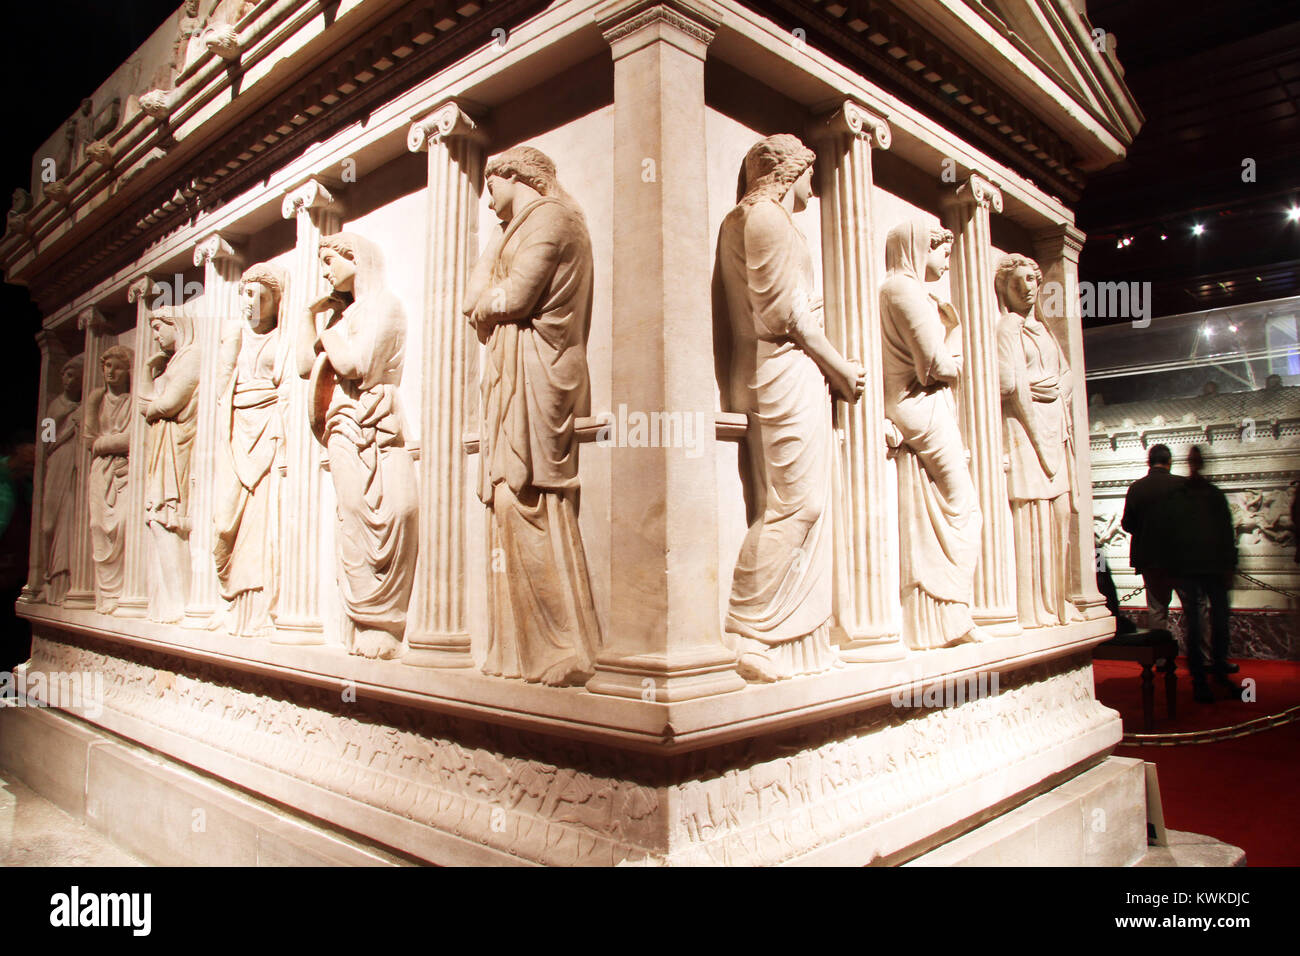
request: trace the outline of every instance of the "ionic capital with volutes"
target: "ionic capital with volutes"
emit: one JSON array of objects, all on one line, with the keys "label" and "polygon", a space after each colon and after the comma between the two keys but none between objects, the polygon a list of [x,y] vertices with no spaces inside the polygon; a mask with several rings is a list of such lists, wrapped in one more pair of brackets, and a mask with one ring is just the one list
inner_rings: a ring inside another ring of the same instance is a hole
[{"label": "ionic capital with volutes", "polygon": [[892,141],[892,134],[885,116],[864,105],[852,100],[846,100],[838,106],[815,120],[808,128],[809,139],[816,142],[829,136],[846,135],[862,139],[875,149],[888,149]]},{"label": "ionic capital with volutes", "polygon": [[483,147],[487,140],[486,131],[457,101],[448,101],[413,121],[408,133],[407,141],[408,151],[418,152],[432,148],[448,140],[462,139]]}]

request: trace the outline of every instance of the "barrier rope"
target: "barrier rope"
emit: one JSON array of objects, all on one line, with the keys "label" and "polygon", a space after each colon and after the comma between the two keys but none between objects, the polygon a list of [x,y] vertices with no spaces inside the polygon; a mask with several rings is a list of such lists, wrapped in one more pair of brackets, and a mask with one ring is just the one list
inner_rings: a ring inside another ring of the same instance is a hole
[{"label": "barrier rope", "polygon": [[1254,734],[1300,720],[1300,704],[1276,714],[1269,715],[1226,727],[1197,731],[1156,734],[1125,733],[1119,746],[1173,746],[1210,743]]}]

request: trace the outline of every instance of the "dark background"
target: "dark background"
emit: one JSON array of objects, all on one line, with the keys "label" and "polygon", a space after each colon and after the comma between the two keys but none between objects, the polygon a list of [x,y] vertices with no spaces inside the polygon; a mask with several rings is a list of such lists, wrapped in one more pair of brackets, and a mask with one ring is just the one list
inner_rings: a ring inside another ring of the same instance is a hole
[{"label": "dark background", "polygon": [[[1079,224],[1090,236],[1082,256],[1081,278],[1094,281],[1153,281],[1156,316],[1300,294],[1300,224],[1287,223],[1284,209],[1300,200],[1300,3],[1296,0],[1088,0],[1091,23],[1116,35],[1126,79],[1148,120],[1125,161],[1092,177],[1077,210]],[[0,80],[10,93],[9,147],[3,157],[0,203],[17,187],[29,188],[30,162],[35,151],[179,4],[179,0],[132,0],[112,3],[57,0],[50,4],[16,4],[8,7],[10,48],[0,62]],[[0,351],[8,360],[0,380],[4,436],[34,429],[40,356],[33,340],[41,319],[22,288],[0,284]],[[1241,162],[1246,156],[1257,160],[1257,182],[1242,183]],[[1192,221],[1204,222],[1207,233],[1196,240],[1189,231]],[[1131,234],[1132,245],[1117,250],[1117,238]]]}]

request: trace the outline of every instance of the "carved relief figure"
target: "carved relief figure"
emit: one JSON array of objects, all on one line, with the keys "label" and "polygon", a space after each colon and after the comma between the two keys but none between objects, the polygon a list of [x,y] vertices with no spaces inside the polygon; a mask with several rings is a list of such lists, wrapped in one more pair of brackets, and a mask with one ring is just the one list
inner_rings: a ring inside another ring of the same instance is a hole
[{"label": "carved relief figure", "polygon": [[54,440],[47,445],[42,496],[41,529],[45,560],[45,581],[43,599],[47,604],[62,604],[69,588],[71,567],[70,538],[78,479],[78,442],[81,426],[81,407],[83,372],[83,358],[77,355],[63,365],[61,375],[63,391],[49,402],[45,415],[54,425]]},{"label": "carved relief figure", "polygon": [[1082,619],[1069,600],[1069,528],[1077,494],[1073,437],[1072,382],[1063,351],[1034,308],[1043,276],[1037,262],[1022,255],[1007,255],[999,262],[994,283],[1001,311],[998,332],[999,379],[1004,415],[1004,444],[1010,463],[1008,479],[1015,543],[1019,622],[1025,627],[1044,626]]},{"label": "carved relief figure", "polygon": [[535,148],[518,146],[490,160],[484,172],[492,208],[502,223],[472,271],[463,307],[486,350],[482,382],[480,498],[487,507],[489,644],[484,670],[488,674],[558,685],[584,681],[592,675],[600,638],[578,519],[579,478],[575,418],[589,414],[589,384],[586,352],[593,292],[593,264],[590,238],[582,212],[557,182],[554,162]]},{"label": "carved relief figure", "polygon": [[351,627],[345,642],[353,654],[375,658],[394,658],[401,650],[417,555],[417,490],[415,469],[405,442],[399,390],[403,369],[406,323],[403,307],[386,285],[381,250],[367,238],[344,232],[321,239],[320,266],[333,291],[310,305],[299,329],[298,369],[301,376],[310,376],[309,414],[314,434],[327,449],[337,504],[336,542],[338,562],[337,579]]},{"label": "carved relief figure", "polygon": [[752,353],[738,365],[748,370],[749,445],[753,464],[756,521],[750,527],[737,560],[725,629],[735,640],[741,675],[752,681],[771,681],[832,668],[839,659],[830,641],[833,571],[833,537],[830,519],[833,443],[830,399],[857,402],[865,386],[865,370],[842,357],[825,336],[820,296],[815,296],[812,257],[792,214],[803,211],[811,194],[814,153],[792,135],[782,134],[758,142],[746,154],[737,204],[721,224],[718,246],[718,266],[735,340]]},{"label": "carved relief figure", "polygon": [[150,620],[175,623],[183,617],[190,577],[188,500],[190,495],[190,466],[197,425],[200,354],[194,343],[193,319],[184,307],[159,309],[151,315],[150,327],[159,352],[150,358],[148,368],[153,380],[151,394],[141,394],[139,408],[149,426],[146,441],[145,494],[145,519],[148,531],[148,600]]},{"label": "carved relief figure", "polygon": [[938,280],[947,270],[953,238],[951,232],[918,219],[897,225],[889,232],[886,244],[887,277],[881,288],[885,412],[900,438],[898,461],[900,540],[900,576],[903,610],[903,637],[910,649],[921,650],[984,639],[984,632],[973,624],[970,609],[982,518],[958,422],[954,392],[962,372],[961,329],[954,309],[927,292],[925,282]]},{"label": "carved relief figure", "polygon": [[90,394],[84,414],[83,440],[91,450],[90,470],[87,479],[88,508],[91,533],[92,557],[95,571],[96,611],[108,614],[116,610],[123,586],[125,537],[123,527],[127,505],[128,466],[131,414],[131,370],[134,360],[133,350],[122,346],[111,346],[101,356],[101,369],[105,385]]},{"label": "carved relief figure", "polygon": [[279,508],[284,435],[280,392],[286,358],[281,331],[287,276],[276,266],[261,262],[244,271],[239,288],[240,322],[229,323],[221,341],[218,378],[217,443],[217,481],[214,511],[214,557],[223,600],[230,602],[223,624],[235,636],[253,636],[268,630],[278,591]]}]

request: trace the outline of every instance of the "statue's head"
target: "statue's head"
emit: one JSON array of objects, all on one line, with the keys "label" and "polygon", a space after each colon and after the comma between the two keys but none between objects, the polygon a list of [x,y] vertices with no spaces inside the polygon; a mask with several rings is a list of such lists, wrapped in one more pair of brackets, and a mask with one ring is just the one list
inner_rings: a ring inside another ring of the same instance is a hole
[{"label": "statue's head", "polygon": [[80,399],[84,374],[84,360],[82,356],[75,356],[66,361],[61,370],[61,380],[65,396],[76,400]]},{"label": "statue's head", "polygon": [[1035,260],[1020,254],[1009,254],[1002,258],[997,268],[994,279],[994,287],[999,302],[1003,308],[1022,316],[1028,316],[1036,303],[1043,279],[1041,269]]},{"label": "statue's head", "polygon": [[804,145],[796,136],[789,134],[778,134],[761,140],[750,148],[746,155],[739,178],[737,196],[739,203],[748,204],[771,198],[779,203],[791,189],[795,188],[795,211],[802,210],[811,194],[811,179],[815,153]]},{"label": "statue's head", "polygon": [[887,235],[885,249],[887,271],[902,274],[918,281],[936,281],[948,270],[954,234],[939,225],[931,225],[927,220],[918,218],[900,223],[892,228]]},{"label": "statue's head", "polygon": [[519,196],[517,187],[521,185],[541,196],[551,196],[560,194],[555,164],[546,154],[531,146],[517,146],[491,158],[486,164],[484,174],[486,188],[489,192],[491,207],[501,221],[508,222],[518,208],[527,203],[516,200],[532,198]]},{"label": "statue's head", "polygon": [[242,318],[253,327],[266,327],[276,324],[286,282],[286,276],[283,270],[269,263],[257,263],[245,270],[241,278],[238,294]]},{"label": "statue's head", "polygon": [[102,374],[106,384],[112,391],[120,391],[122,386],[129,385],[134,357],[133,350],[125,346],[115,345],[108,348],[102,353],[100,361]]},{"label": "statue's head", "polygon": [[1204,458],[1202,450],[1199,445],[1192,445],[1188,451],[1187,456],[1187,463],[1190,476],[1195,477],[1199,476],[1202,472],[1204,468]]},{"label": "statue's head", "polygon": [[370,292],[380,290],[384,285],[382,256],[377,245],[356,233],[340,232],[320,239],[319,253],[322,275],[336,292],[350,293],[357,299]]}]

